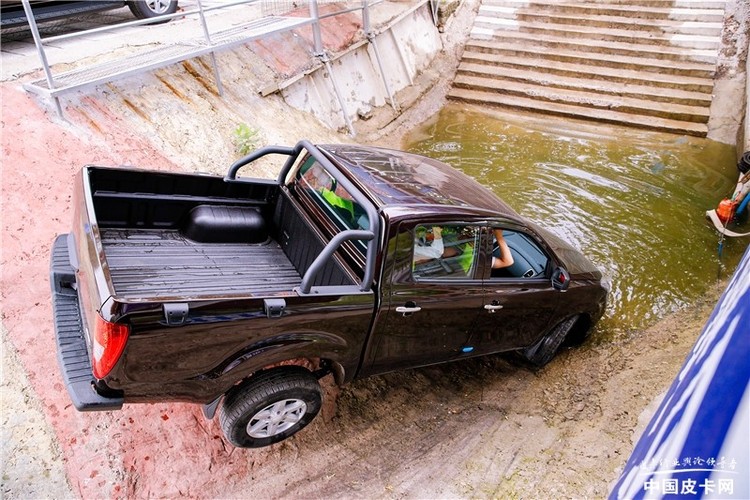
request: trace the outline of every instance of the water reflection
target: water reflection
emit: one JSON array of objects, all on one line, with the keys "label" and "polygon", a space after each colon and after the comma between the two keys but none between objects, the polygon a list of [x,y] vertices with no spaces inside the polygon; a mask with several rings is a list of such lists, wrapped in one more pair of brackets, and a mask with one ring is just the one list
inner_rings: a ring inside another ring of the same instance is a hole
[{"label": "water reflection", "polygon": [[578,247],[598,265],[612,282],[610,305],[601,327],[607,337],[616,337],[632,329],[640,328],[693,301],[715,283],[720,270],[724,276],[733,270],[747,244],[746,240],[726,241],[721,259],[718,255],[718,234],[706,224],[703,214],[733,189],[737,177],[735,148],[706,140],[623,129],[609,129],[602,135],[602,127],[584,129],[572,123],[554,128],[546,124],[515,124],[486,112],[458,105],[450,105],[404,140],[405,149],[445,161],[482,182],[522,214],[557,234]]}]

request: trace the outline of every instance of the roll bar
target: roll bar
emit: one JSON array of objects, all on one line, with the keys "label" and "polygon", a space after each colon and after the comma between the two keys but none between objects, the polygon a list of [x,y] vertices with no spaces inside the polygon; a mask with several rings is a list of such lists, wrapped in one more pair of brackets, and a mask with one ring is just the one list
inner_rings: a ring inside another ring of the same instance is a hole
[{"label": "roll bar", "polygon": [[[326,261],[332,257],[335,252],[344,241],[353,240],[367,240],[372,241],[374,237],[373,232],[362,230],[346,230],[334,236],[312,263],[306,272],[299,289],[303,293],[309,293],[315,277],[325,265]],[[370,289],[362,287],[361,291],[367,291]]]},{"label": "roll bar", "polygon": [[237,180],[237,172],[246,165],[264,156],[271,154],[279,154],[289,156],[279,174],[277,181],[278,185],[284,185],[286,178],[293,167],[295,162],[303,150],[308,152],[342,187],[346,189],[365,211],[369,222],[369,230],[346,230],[334,236],[327,244],[306,271],[299,289],[301,293],[309,293],[315,278],[324,266],[326,260],[330,259],[344,241],[355,240],[368,240],[365,268],[360,290],[364,292],[370,291],[374,277],[378,246],[378,236],[380,232],[380,221],[377,212],[372,204],[365,196],[332,162],[319,148],[306,140],[301,140],[293,148],[280,146],[268,146],[260,149],[238,160],[230,166],[228,173],[223,179],[227,182],[242,182]]},{"label": "roll bar", "polygon": [[289,156],[294,155],[294,159],[299,152],[300,151],[295,152],[295,148],[279,146],[266,146],[251,153],[242,158],[239,159],[231,165],[228,172],[224,178],[224,180],[228,182],[235,181],[237,173],[242,167],[264,156],[271,154],[280,154]]}]

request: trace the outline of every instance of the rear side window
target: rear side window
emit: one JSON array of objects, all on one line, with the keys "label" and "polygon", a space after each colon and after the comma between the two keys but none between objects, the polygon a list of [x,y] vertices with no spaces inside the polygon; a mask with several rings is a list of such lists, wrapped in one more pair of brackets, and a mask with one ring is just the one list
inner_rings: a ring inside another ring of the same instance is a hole
[{"label": "rear side window", "polygon": [[[310,156],[300,168],[297,175],[297,183],[321,208],[324,212],[328,214],[332,222],[342,231],[350,229],[369,229],[369,221],[365,210],[357,203],[349,192],[337,183],[336,179],[329,174],[314,158]],[[364,253],[366,246],[364,241],[356,240],[356,244]]]}]

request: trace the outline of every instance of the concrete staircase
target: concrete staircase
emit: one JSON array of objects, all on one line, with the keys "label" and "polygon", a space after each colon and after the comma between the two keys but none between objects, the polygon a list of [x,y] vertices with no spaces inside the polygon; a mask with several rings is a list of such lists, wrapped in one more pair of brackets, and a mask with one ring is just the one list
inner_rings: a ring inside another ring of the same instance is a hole
[{"label": "concrete staircase", "polygon": [[449,98],[477,104],[486,104],[697,136],[706,135],[725,6],[724,0],[483,0],[465,48]]}]

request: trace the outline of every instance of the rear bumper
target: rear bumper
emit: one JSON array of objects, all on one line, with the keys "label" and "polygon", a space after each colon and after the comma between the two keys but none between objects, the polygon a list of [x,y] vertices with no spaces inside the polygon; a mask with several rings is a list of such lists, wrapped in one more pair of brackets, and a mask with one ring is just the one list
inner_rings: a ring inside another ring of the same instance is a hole
[{"label": "rear bumper", "polygon": [[76,409],[80,411],[103,411],[120,409],[123,404],[123,398],[100,395],[95,388],[95,382],[83,332],[83,327],[79,305],[79,299],[75,289],[75,274],[70,262],[67,243],[67,235],[59,235],[54,242],[50,262],[50,282],[51,286],[54,326],[57,348],[57,357],[68,393]]}]

